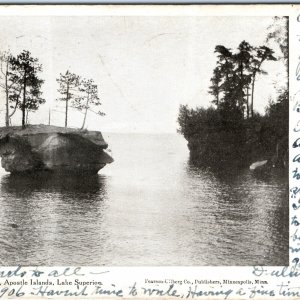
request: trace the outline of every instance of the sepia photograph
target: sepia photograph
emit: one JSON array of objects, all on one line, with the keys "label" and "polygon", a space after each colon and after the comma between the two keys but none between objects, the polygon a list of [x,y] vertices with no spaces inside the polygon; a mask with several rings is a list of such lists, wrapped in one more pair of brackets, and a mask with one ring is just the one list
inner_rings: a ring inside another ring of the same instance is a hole
[{"label": "sepia photograph", "polygon": [[19,15],[0,15],[0,153],[1,159],[0,182],[0,262],[2,266],[200,266],[284,266],[289,264],[289,178],[288,174],[289,86],[288,70],[289,60],[288,17],[277,15],[272,16],[100,15],[58,15]]}]

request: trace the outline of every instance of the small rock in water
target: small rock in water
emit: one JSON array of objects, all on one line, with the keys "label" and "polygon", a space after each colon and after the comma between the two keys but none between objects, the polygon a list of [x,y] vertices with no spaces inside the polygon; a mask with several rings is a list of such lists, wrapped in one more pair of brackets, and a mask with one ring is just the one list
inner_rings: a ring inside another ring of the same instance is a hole
[{"label": "small rock in water", "polygon": [[266,165],[268,161],[269,160],[262,160],[264,161],[259,161],[254,163],[250,165],[250,170],[255,170],[260,168]]}]

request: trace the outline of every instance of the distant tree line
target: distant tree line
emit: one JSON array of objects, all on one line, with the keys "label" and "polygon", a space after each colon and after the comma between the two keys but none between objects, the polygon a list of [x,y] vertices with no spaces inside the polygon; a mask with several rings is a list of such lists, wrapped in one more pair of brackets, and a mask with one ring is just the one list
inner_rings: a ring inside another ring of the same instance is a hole
[{"label": "distant tree line", "polygon": [[[34,112],[38,110],[40,106],[46,102],[42,95],[41,89],[44,82],[40,77],[42,70],[42,66],[37,58],[32,57],[31,52],[24,50],[16,56],[13,55],[8,51],[0,53],[0,87],[5,95],[5,127],[11,126],[11,119],[18,109],[20,110],[22,118],[21,122],[23,129],[28,123],[28,116],[29,112]],[[101,104],[98,94],[98,86],[94,83],[93,79],[85,79],[67,70],[65,74],[61,74],[57,80],[59,87],[58,91],[62,97],[56,100],[65,102],[65,127],[68,127],[68,117],[69,105],[74,108],[82,112],[84,116],[81,129],[85,126],[88,111],[94,106],[98,108]],[[94,113],[102,116],[105,114],[99,110]]]},{"label": "distant tree line", "polygon": [[[269,102],[265,114],[261,115],[255,112],[255,101],[260,101],[255,98],[255,87],[259,75],[268,75],[263,69],[264,61],[276,61],[273,50],[265,45],[255,47],[243,40],[235,51],[220,45],[215,46],[215,52],[217,56],[217,62],[211,80],[211,85],[208,91],[213,97],[212,106],[208,108],[191,108],[186,105],[180,105],[178,119],[179,131],[188,141],[191,157],[194,162],[211,166],[229,163],[248,164],[256,160],[268,159],[274,165],[286,165],[288,160],[288,101],[289,97],[287,85],[283,87],[276,86],[278,98]],[[273,41],[279,44],[282,55],[281,59],[285,64],[287,70],[288,58],[287,19],[283,18],[274,18],[274,23],[269,27],[270,32],[265,41]]]}]

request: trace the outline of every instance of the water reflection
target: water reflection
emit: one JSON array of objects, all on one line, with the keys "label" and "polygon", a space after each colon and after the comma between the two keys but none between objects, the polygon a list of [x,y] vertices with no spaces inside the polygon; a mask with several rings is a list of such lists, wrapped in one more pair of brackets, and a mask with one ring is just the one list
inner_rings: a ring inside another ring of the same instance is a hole
[{"label": "water reflection", "polygon": [[[187,173],[192,178],[202,178],[209,185],[209,189],[212,195],[206,199],[200,199],[206,202],[205,207],[211,207],[207,211],[205,218],[210,221],[215,230],[204,233],[196,233],[201,236],[210,234],[214,237],[206,245],[210,253],[209,260],[215,262],[212,264],[240,265],[251,265],[255,264],[260,265],[288,265],[288,177],[285,171],[275,169],[268,173],[254,173],[249,171],[249,169],[233,168],[213,169],[197,167],[190,161],[187,165]],[[197,211],[198,215],[203,214],[203,206],[198,204],[196,207],[202,209]],[[244,253],[246,248],[249,253]]]},{"label": "water reflection", "polygon": [[[1,194],[6,196],[0,198],[1,212],[1,240],[5,246],[0,249],[0,258],[3,265],[14,265],[18,263],[31,265],[40,263],[44,265],[48,263],[61,265],[67,262],[77,264],[78,259],[83,260],[75,254],[91,250],[88,244],[93,243],[97,246],[101,241],[98,231],[101,227],[102,215],[105,210],[106,191],[105,184],[105,177],[97,176],[80,177],[76,176],[60,176],[49,174],[34,174],[32,175],[4,175],[1,180]],[[11,256],[8,256],[8,249]]]},{"label": "water reflection", "polygon": [[30,196],[34,193],[39,192],[50,192],[71,193],[80,198],[86,194],[101,194],[105,189],[105,177],[98,175],[83,176],[69,175],[68,174],[62,175],[49,173],[45,173],[21,174],[23,175],[13,174],[8,174],[2,177],[1,182],[1,191],[3,188],[3,192],[12,193],[16,196],[24,197],[25,196]]}]

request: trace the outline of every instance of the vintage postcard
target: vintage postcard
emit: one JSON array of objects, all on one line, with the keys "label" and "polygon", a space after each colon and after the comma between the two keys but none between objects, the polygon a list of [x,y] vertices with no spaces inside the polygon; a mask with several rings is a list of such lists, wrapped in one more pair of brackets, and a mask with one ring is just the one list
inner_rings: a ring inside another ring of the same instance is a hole
[{"label": "vintage postcard", "polygon": [[104,298],[261,299],[300,299],[299,262],[300,152],[300,5],[44,5],[2,5],[0,9],[0,155],[1,159],[0,184],[1,247],[0,252],[0,299],[79,298],[93,299]]}]

